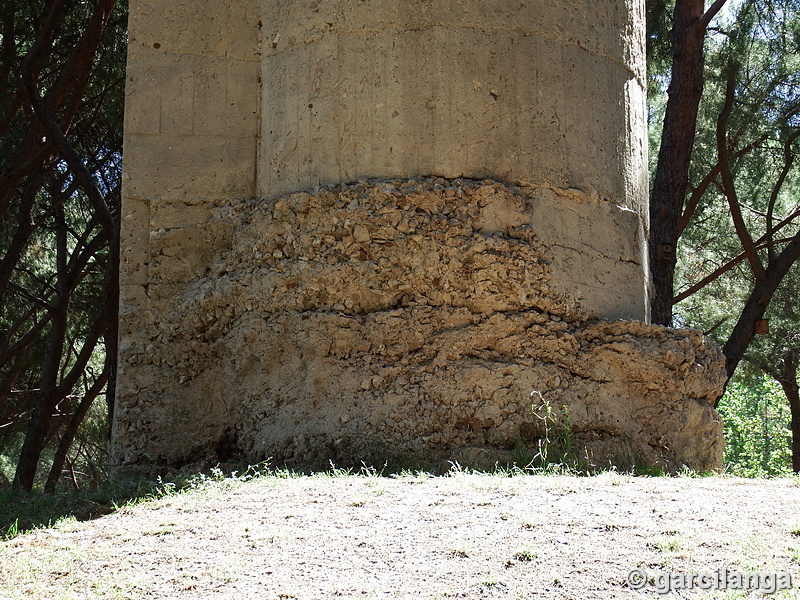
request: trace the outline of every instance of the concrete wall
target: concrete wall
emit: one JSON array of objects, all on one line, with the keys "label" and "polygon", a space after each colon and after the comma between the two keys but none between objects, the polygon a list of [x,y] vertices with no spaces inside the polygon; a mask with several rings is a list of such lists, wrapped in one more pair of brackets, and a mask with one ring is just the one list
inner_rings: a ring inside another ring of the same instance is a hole
[{"label": "concrete wall", "polygon": [[[401,178],[419,175],[496,180],[552,188],[561,197],[554,212],[540,206],[541,239],[567,252],[556,271],[567,275],[566,285],[580,288],[586,308],[602,317],[648,319],[648,303],[645,246],[647,187],[643,22],[642,3],[638,0],[589,1],[427,0],[402,2],[395,0],[315,0],[308,2],[264,1],[262,124],[258,174],[259,195],[267,199],[317,186],[373,178]],[[618,262],[611,269],[588,258],[587,252],[612,246],[601,254]],[[619,208],[632,212],[632,219],[620,214]]]},{"label": "concrete wall", "polygon": [[[178,229],[191,236],[191,228],[209,222],[210,210],[232,199],[255,196],[260,115],[260,10],[257,2],[202,0],[189,3],[166,3],[155,0],[134,0],[130,2],[124,158],[122,225],[121,231],[123,342],[138,328],[142,312],[149,309],[147,294],[153,243]],[[166,244],[178,261],[192,262],[180,238]],[[194,277],[206,267],[191,264],[188,269],[177,268],[175,285]],[[130,323],[125,319],[130,312],[135,315]]]},{"label": "concrete wall", "polygon": [[[590,318],[647,319],[645,106],[643,0],[269,0],[199,0],[188,4],[131,0],[124,167],[119,378],[112,453],[117,467],[244,455],[252,461],[275,455],[288,462],[348,455],[382,444],[406,450],[520,442],[535,381],[549,402],[572,405],[608,449],[636,434],[636,456],[713,467],[721,444],[705,444],[702,456],[651,447],[666,423],[691,422],[673,440],[717,438],[720,424],[707,404],[723,372],[701,340],[679,341],[688,371],[679,382],[651,385],[670,374],[675,353],[662,355],[651,340],[670,335],[632,325],[626,338],[665,365],[659,374],[591,359],[596,337],[586,337],[587,372],[562,358],[563,326],[581,332]],[[636,417],[641,404],[672,406],[641,426]],[[520,326],[494,327],[509,313],[520,314]],[[580,407],[590,389],[597,406]],[[621,383],[603,372],[621,372]]]},{"label": "concrete wall", "polygon": [[376,177],[400,178],[423,174],[519,182],[596,190],[601,198],[641,212],[647,195],[643,30],[642,3],[638,0],[575,1],[530,0],[516,3],[508,0],[313,0],[309,1],[264,1],[263,90],[263,125],[259,179],[259,194],[269,197],[326,184]]},{"label": "concrete wall", "polygon": [[131,357],[144,348],[157,356],[165,301],[205,274],[215,252],[225,245],[225,225],[215,221],[213,212],[239,198],[255,196],[260,115],[260,8],[258,3],[233,0],[202,0],[169,4],[156,0],[132,0],[129,4],[129,41],[126,94],[121,233],[120,308],[120,355],[113,443],[119,463],[141,460],[146,448],[164,442],[146,439],[149,424],[158,418],[151,410],[153,403],[163,403],[165,373],[136,364]]},{"label": "concrete wall", "polygon": [[[172,260],[176,286],[204,272],[203,256],[183,256],[184,238],[205,239],[202,227],[169,240],[172,229],[206,225],[212,210],[235,198],[272,197],[317,186],[368,178],[395,178],[431,175],[493,179],[553,189],[563,200],[553,215],[540,210],[537,219],[553,222],[540,230],[544,240],[567,249],[565,284],[581,286],[586,308],[603,317],[648,319],[645,244],[647,224],[643,20],[641,0],[595,2],[417,1],[376,0],[244,1],[204,1],[166,5],[152,0],[132,0],[125,134],[123,242],[123,311],[141,306],[148,292],[153,237]],[[578,260],[584,248],[596,250],[624,238],[625,251],[608,257],[619,262],[619,272]]]}]

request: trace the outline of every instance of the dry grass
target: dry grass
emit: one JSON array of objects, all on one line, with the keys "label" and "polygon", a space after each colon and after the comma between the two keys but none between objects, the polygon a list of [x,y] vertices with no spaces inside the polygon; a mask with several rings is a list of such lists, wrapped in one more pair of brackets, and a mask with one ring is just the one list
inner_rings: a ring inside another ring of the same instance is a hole
[{"label": "dry grass", "polygon": [[[800,587],[800,521],[797,516],[800,492],[797,480],[747,480],[718,477],[639,478],[610,473],[592,477],[522,475],[509,477],[455,472],[448,476],[405,475],[396,477],[356,476],[340,473],[330,476],[232,478],[202,481],[190,491],[131,506],[90,522],[65,521],[53,528],[33,531],[0,544],[0,598],[82,599],[99,598],[196,599],[227,598],[259,599],[400,598],[616,598],[661,597],[650,584],[642,593],[629,590],[625,577],[633,568],[643,569],[653,576],[665,571],[704,573],[724,568],[741,571],[790,571]],[[728,591],[711,593],[696,590],[666,597],[745,598],[762,596]],[[777,593],[772,598],[798,598],[796,590]]]}]

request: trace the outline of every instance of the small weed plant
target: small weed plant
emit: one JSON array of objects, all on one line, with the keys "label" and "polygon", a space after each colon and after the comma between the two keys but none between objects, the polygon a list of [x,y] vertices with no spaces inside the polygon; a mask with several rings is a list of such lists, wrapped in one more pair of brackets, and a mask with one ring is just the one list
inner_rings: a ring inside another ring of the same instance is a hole
[{"label": "small weed plant", "polygon": [[531,398],[538,398],[538,407],[535,403],[532,407],[535,417],[541,421],[542,434],[537,440],[537,450],[528,467],[540,472],[554,472],[560,474],[588,471],[589,460],[576,460],[577,454],[573,431],[570,421],[570,411],[568,405],[563,405],[556,411],[551,402],[544,399],[539,391],[534,390],[531,394]]}]

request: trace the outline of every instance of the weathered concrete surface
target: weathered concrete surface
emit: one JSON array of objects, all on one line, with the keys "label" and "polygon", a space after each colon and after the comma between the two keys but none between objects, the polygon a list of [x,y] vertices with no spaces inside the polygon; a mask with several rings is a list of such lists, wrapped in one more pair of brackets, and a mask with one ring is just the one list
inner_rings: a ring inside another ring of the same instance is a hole
[{"label": "weathered concrete surface", "polygon": [[[572,427],[576,446],[596,464],[658,464],[673,470],[687,465],[700,470],[719,468],[722,448],[721,424],[711,405],[725,379],[720,354],[694,331],[675,331],[638,322],[594,322],[580,295],[580,271],[573,280],[553,275],[552,250],[534,216],[554,200],[549,189],[503,186],[496,182],[429,180],[348,185],[269,201],[251,201],[214,211],[196,253],[176,259],[176,250],[190,243],[183,228],[154,237],[149,298],[155,309],[139,315],[136,332],[128,331],[121,359],[137,377],[121,378],[115,454],[119,464],[140,463],[146,458],[171,463],[241,453],[251,460],[272,459],[292,465],[309,461],[375,459],[419,452],[477,446],[508,448],[536,445],[543,434],[545,410],[534,391],[553,409],[558,423]],[[608,239],[610,257],[597,252],[585,258],[613,264],[621,260],[635,269],[623,243]]]},{"label": "weathered concrete surface", "polygon": [[[206,222],[211,209],[227,199],[256,196],[256,163],[260,116],[258,101],[260,90],[260,9],[257,2],[207,0],[189,3],[168,3],[152,0],[134,0],[129,3],[129,42],[124,130],[123,201],[121,231],[121,310],[123,323],[135,330],[138,313],[150,306],[147,297],[151,232]],[[135,375],[121,364],[122,376]]]},{"label": "weathered concrete surface", "polygon": [[601,198],[646,214],[647,183],[645,121],[643,3],[638,0],[529,0],[511,3],[507,0],[367,0],[313,0],[309,2],[279,1],[265,2],[263,57],[263,138],[259,176],[259,195],[268,198],[324,184],[371,178],[401,178],[419,174],[509,181],[596,190]]},{"label": "weathered concrete surface", "polygon": [[[270,198],[320,185],[370,178],[404,178],[416,175],[483,178],[569,190],[581,201],[593,196],[597,202],[583,204],[581,222],[563,222],[555,214],[548,230],[569,233],[589,249],[606,235],[608,205],[625,207],[636,215],[636,226],[629,228],[627,239],[643,252],[647,225],[647,181],[642,3],[637,0],[551,2],[543,0],[517,2],[476,0],[399,2],[395,0],[314,0],[310,2],[265,2],[263,41],[262,139],[258,175],[259,196]],[[597,274],[609,293],[628,295],[627,309],[607,312],[598,304],[597,313],[605,317],[648,319],[647,262],[638,255],[639,273],[627,272],[611,285],[609,273]],[[593,277],[592,263],[581,261],[566,271]]]},{"label": "weathered concrete surface", "polygon": [[540,435],[530,393],[538,390],[557,416],[565,405],[577,439],[593,460],[715,468],[721,461],[721,428],[709,401],[722,385],[720,356],[696,334],[597,319],[647,319],[648,296],[643,7],[642,0],[563,1],[406,0],[199,0],[190,4],[131,0],[122,231],[120,354],[112,453],[117,467],[241,455],[296,463],[328,456],[340,459],[392,453],[536,444]]}]

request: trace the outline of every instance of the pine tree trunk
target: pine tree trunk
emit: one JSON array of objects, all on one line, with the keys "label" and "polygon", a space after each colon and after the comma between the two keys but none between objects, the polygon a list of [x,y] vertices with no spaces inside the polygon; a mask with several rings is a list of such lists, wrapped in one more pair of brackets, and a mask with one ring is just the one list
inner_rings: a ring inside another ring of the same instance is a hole
[{"label": "pine tree trunk", "polygon": [[86,393],[71,418],[61,437],[45,487],[45,491],[50,492],[54,492],[61,475],[64,465],[67,460],[69,450],[80,426],[94,401],[107,381],[107,374],[103,373]]},{"label": "pine tree trunk", "polygon": [[106,270],[105,298],[106,306],[105,310],[106,320],[106,326],[104,336],[104,340],[106,352],[106,372],[109,376],[106,391],[106,401],[110,436],[115,403],[118,356],[119,315],[119,300],[120,296],[119,279],[120,257],[120,228],[119,217],[115,222],[112,238],[109,242],[108,264]]},{"label": "pine tree trunk", "polygon": [[768,266],[763,277],[757,281],[741,313],[739,318],[723,348],[723,352],[726,357],[726,369],[729,378],[733,375],[744,354],[755,335],[755,323],[762,318],[775,292],[788,271],[800,256],[800,234],[797,234],[793,239],[775,259]]},{"label": "pine tree trunk", "polygon": [[782,361],[779,381],[790,405],[792,441],[791,445],[792,467],[794,473],[800,473],[800,388],[797,378],[798,361],[794,357],[788,356]]},{"label": "pine tree trunk", "polygon": [[38,463],[49,431],[52,414],[60,399],[59,395],[58,379],[67,327],[68,304],[67,265],[67,235],[63,207],[59,206],[54,210],[57,242],[57,267],[56,300],[49,332],[47,349],[43,365],[39,392],[22,448],[17,466],[14,483],[15,487],[29,491],[33,488]]},{"label": "pine tree trunk", "polygon": [[661,143],[650,202],[650,227],[649,256],[653,287],[653,296],[651,304],[651,318],[653,323],[670,326],[672,322],[673,281],[676,264],[676,248],[679,236],[679,224],[689,181],[689,169],[695,135],[699,105],[702,96],[703,78],[705,24],[700,21],[704,13],[704,2],[700,0],[677,0],[674,15],[674,26],[671,34],[673,45],[673,62]]}]

